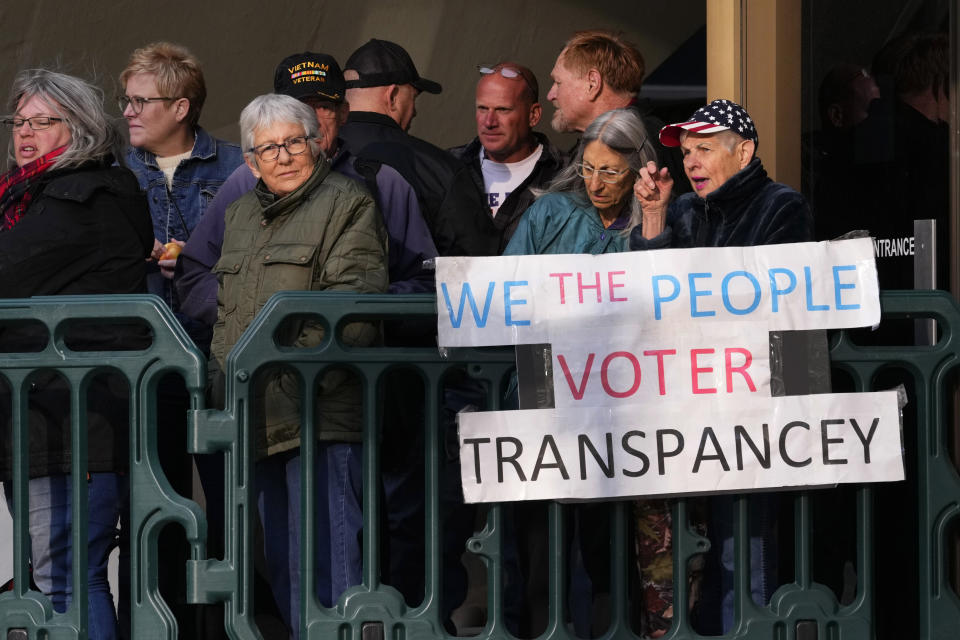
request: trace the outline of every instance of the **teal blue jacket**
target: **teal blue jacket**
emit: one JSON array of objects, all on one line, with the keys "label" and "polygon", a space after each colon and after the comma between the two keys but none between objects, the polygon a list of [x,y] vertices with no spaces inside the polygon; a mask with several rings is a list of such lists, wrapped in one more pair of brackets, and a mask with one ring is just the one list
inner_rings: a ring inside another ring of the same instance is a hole
[{"label": "teal blue jacket", "polygon": [[598,254],[628,251],[628,236],[623,233],[626,223],[626,216],[622,217],[609,227],[604,229],[599,213],[593,206],[568,193],[560,192],[545,194],[536,200],[524,214],[503,255],[568,254]]}]

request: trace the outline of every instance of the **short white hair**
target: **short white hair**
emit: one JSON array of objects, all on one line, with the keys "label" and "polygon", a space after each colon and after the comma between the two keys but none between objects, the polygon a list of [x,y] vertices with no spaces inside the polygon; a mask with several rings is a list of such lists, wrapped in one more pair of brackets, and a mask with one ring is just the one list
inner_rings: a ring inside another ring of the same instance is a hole
[{"label": "short white hair", "polygon": [[315,155],[322,152],[315,140],[319,132],[319,127],[314,109],[300,101],[284,94],[266,94],[254,98],[241,112],[239,124],[241,132],[241,140],[244,153],[250,153],[253,146],[256,131],[279,122],[298,124],[302,126],[306,136],[311,142],[311,147]]}]

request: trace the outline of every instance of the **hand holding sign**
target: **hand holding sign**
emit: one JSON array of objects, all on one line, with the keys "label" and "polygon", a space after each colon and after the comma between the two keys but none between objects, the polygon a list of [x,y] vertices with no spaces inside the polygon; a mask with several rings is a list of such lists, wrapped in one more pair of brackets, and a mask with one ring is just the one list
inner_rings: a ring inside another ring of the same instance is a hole
[{"label": "hand holding sign", "polygon": [[870,326],[879,322],[880,312],[873,247],[869,238],[833,242],[725,248],[673,249],[601,255],[563,255],[443,258],[437,260],[438,328],[441,347],[552,343],[552,332],[586,325],[596,330],[621,324],[636,332],[661,325],[671,329],[731,321],[764,322],[767,330],[838,328]]},{"label": "hand holding sign", "polygon": [[[653,251],[596,256],[570,255],[437,259],[440,346],[551,343],[553,359],[555,409],[474,413],[460,420],[462,485],[466,502],[491,502],[524,499],[591,499],[899,480],[903,474],[896,392],[770,397],[769,331],[874,325],[880,319],[879,293],[870,239],[820,243]],[[650,166],[636,188],[663,215],[672,179]]]},{"label": "hand holding sign", "polygon": [[634,186],[634,193],[642,208],[643,213],[642,226],[644,237],[648,239],[654,238],[662,232],[664,228],[667,209],[674,182],[666,166],[658,170],[656,162],[650,161],[638,171],[638,176]]}]

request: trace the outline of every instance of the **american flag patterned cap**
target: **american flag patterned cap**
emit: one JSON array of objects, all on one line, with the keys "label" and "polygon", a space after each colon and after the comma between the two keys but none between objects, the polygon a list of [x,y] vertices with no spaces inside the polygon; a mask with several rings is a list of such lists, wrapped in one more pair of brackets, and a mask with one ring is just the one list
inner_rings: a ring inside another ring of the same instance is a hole
[{"label": "american flag patterned cap", "polygon": [[683,131],[688,131],[704,134],[716,133],[721,131],[730,130],[747,140],[751,140],[758,146],[758,135],[754,122],[743,107],[732,101],[724,99],[718,99],[698,109],[688,121],[668,125],[662,128],[659,134],[660,141],[666,147],[676,147],[680,145],[680,137]]}]

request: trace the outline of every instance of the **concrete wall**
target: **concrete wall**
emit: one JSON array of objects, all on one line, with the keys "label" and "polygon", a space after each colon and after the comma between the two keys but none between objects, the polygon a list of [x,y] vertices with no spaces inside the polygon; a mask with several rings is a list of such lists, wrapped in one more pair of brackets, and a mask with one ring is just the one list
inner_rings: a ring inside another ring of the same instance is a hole
[{"label": "concrete wall", "polygon": [[[531,67],[539,78],[544,102],[553,63],[565,39],[576,29],[598,27],[622,30],[643,51],[649,72],[705,22],[705,0],[640,1],[609,0],[599,3],[571,0],[487,0],[483,2],[426,0],[271,1],[174,0],[150,3],[130,0],[94,1],[33,0],[29,3],[0,2],[0,95],[5,101],[12,77],[21,67],[44,66],[94,79],[107,92],[109,112],[119,115],[112,97],[118,92],[117,77],[132,50],[154,40],[167,39],[189,47],[203,63],[209,96],[200,123],[219,137],[238,139],[237,119],[243,106],[254,96],[271,91],[274,66],[289,53],[307,50],[330,52],[343,64],[352,51],[372,37],[396,41],[408,50],[422,75],[444,84],[443,94],[421,96],[411,132],[443,147],[463,143],[476,135],[472,116],[477,64],[512,58]],[[545,104],[541,130],[548,131],[553,108]],[[572,144],[572,137],[551,135],[563,148]],[[6,147],[6,133],[0,142]]]}]

